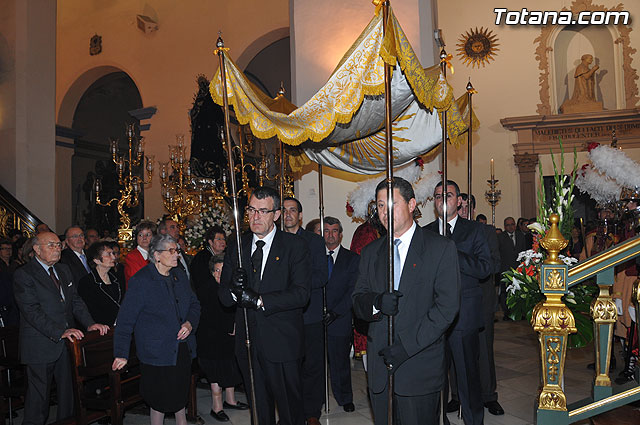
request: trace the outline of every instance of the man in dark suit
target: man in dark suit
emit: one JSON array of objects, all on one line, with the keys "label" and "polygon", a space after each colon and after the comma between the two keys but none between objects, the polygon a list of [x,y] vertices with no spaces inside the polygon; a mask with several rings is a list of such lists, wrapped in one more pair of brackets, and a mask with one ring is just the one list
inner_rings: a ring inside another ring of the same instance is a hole
[{"label": "man in dark suit", "polygon": [[301,227],[302,217],[302,205],[296,198],[288,197],[283,200],[284,212],[284,223],[285,231],[299,236],[304,239],[309,250],[311,269],[311,292],[309,302],[304,311],[304,342],[305,352],[302,367],[304,414],[308,425],[319,425],[319,420],[324,399],[324,387],[325,374],[324,361],[323,296],[322,289],[327,283],[328,278],[327,263],[324,241],[322,237]]},{"label": "man in dark suit", "polygon": [[[451,356],[456,373],[457,389],[462,409],[463,420],[466,425],[478,425],[483,423],[484,414],[479,373],[479,331],[483,326],[482,311],[482,291],[479,282],[491,273],[492,263],[490,252],[480,224],[458,216],[457,208],[461,205],[459,186],[454,181],[447,181],[447,189],[443,195],[443,186],[440,181],[434,189],[435,207],[439,218],[425,227],[435,233],[440,233],[444,225],[447,233],[455,243],[461,278],[461,289],[460,312],[447,338],[447,353]],[[443,219],[443,204],[446,198],[447,211],[446,224]]]},{"label": "man in dark suit", "polygon": [[[517,229],[516,223],[514,217],[508,217],[504,219],[504,232],[498,235],[498,241],[501,259],[501,272],[507,271],[518,266],[517,257],[520,252],[526,250],[526,242],[524,234]],[[508,309],[506,303],[506,286],[504,282],[500,282],[500,295],[499,299],[504,315],[504,320],[508,320]]]},{"label": "man in dark suit", "polygon": [[[496,415],[503,415],[504,411],[498,400],[494,355],[494,319],[497,300],[495,282],[500,271],[501,263],[497,235],[493,226],[481,222],[481,228],[489,246],[492,262],[491,274],[487,278],[480,280],[480,286],[482,290],[483,306],[483,328],[479,333],[480,342],[479,357],[480,380],[482,391],[482,400],[489,413]],[[475,214],[475,198],[472,194],[470,198],[466,193],[461,193],[461,203],[458,213],[460,217],[467,218],[470,210],[472,221]],[[452,398],[447,407],[448,412],[458,411],[459,403],[454,375],[455,371],[451,368],[451,392]]]},{"label": "man in dark suit", "polygon": [[328,352],[332,391],[335,399],[345,412],[351,412],[355,410],[351,381],[350,352],[352,337],[352,302],[351,297],[354,289],[358,274],[359,255],[341,246],[343,231],[341,223],[337,218],[328,216],[324,221],[324,236],[329,274],[329,280],[326,287],[327,307],[327,313],[324,318],[325,323],[328,327]]},{"label": "man in dark suit", "polygon": [[90,272],[90,269],[88,261],[84,251],[85,241],[84,231],[79,226],[71,226],[65,230],[65,241],[66,247],[61,254],[60,262],[67,265],[71,271],[73,279],[73,283],[77,286],[82,278]]},{"label": "man in dark suit", "polygon": [[45,425],[49,411],[49,398],[52,379],[55,375],[58,398],[57,421],[73,415],[73,405],[72,378],[69,358],[64,339],[82,339],[84,335],[82,331],[76,327],[76,321],[89,331],[98,330],[102,336],[110,327],[100,324],[96,324],[89,313],[85,304],[79,296],[70,271],[66,265],[58,263],[61,255],[61,243],[55,234],[48,232],[38,233],[34,246],[35,258],[16,271],[14,278],[14,292],[17,304],[21,314],[20,323],[20,348],[21,362],[27,365],[27,390],[25,400],[25,415],[23,424]]},{"label": "man in dark suit", "polygon": [[[219,294],[220,301],[227,307],[237,303],[239,307],[247,309],[252,351],[252,363],[255,377],[256,405],[252,406],[256,411],[260,425],[275,425],[275,406],[277,405],[280,425],[299,425],[305,422],[303,409],[301,367],[304,350],[303,310],[309,301],[311,274],[311,267],[307,245],[302,238],[277,229],[273,223],[280,217],[279,193],[272,188],[260,187],[254,190],[246,210],[251,231],[242,238],[242,259],[243,269],[238,269],[238,247],[232,243],[226,252]],[[243,311],[239,308],[236,315],[236,352],[246,386],[249,390],[248,354],[244,343],[246,339]]]},{"label": "man in dark suit", "polygon": [[[368,377],[369,391],[376,425],[387,424],[388,373],[394,373],[394,403],[399,422],[404,424],[427,423],[438,423],[438,405],[444,380],[444,334],[455,318],[459,308],[460,280],[458,261],[453,242],[417,226],[413,216],[416,206],[414,191],[407,181],[396,176],[393,180],[394,264],[394,292],[388,292],[388,238],[384,237],[372,242],[362,250],[358,277],[352,298],[355,316],[370,322],[368,337]],[[387,182],[383,181],[376,187],[376,203],[381,222],[387,227]],[[388,345],[388,321],[389,316],[395,316],[393,345]]]}]

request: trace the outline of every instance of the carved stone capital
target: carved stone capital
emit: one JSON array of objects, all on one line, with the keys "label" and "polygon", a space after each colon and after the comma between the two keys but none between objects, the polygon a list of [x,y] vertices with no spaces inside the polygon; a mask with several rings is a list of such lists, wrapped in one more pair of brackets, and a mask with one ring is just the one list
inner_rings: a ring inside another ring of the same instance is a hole
[{"label": "carved stone capital", "polygon": [[530,154],[527,152],[523,154],[514,154],[514,163],[518,166],[520,173],[529,172],[535,172],[539,157],[538,154]]}]

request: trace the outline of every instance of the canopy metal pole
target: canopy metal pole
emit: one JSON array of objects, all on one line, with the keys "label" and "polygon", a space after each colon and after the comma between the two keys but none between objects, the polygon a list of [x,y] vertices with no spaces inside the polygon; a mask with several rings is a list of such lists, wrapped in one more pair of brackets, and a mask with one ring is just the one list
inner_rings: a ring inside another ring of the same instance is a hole
[{"label": "canopy metal pole", "polygon": [[[441,231],[441,235],[446,235],[447,223],[447,202],[448,196],[447,173],[447,111],[443,110],[441,114],[442,138],[442,188],[443,210],[443,225]],[[446,80],[447,54],[444,48],[444,42],[442,42],[442,46],[440,56],[441,72]]]},{"label": "canopy metal pole", "polygon": [[468,99],[469,120],[468,131],[468,173],[468,182],[467,180],[468,188],[467,192],[468,196],[467,204],[468,210],[468,219],[473,220],[472,205],[472,142],[473,126],[472,103],[472,96],[475,91],[470,81],[470,79],[466,87]]},{"label": "canopy metal pole", "polygon": [[[325,413],[330,413],[329,400],[329,387],[328,342],[328,325],[323,321],[324,352],[323,353],[324,357],[325,383]],[[321,164],[318,164],[318,180],[319,202],[319,212],[321,235],[324,241],[324,209],[323,186],[323,169]],[[322,287],[323,305],[323,319],[327,313],[327,305],[326,284]]]},{"label": "canopy metal pole", "polygon": [[280,140],[280,162],[279,160],[280,169],[279,178],[280,182],[279,186],[280,204],[281,213],[280,218],[280,228],[283,232],[285,230],[284,223],[284,195],[285,173],[285,161],[284,163],[285,150],[284,143]]},{"label": "canopy metal pole", "polygon": [[[238,258],[238,267],[242,268],[242,248],[240,230],[240,224],[239,209],[235,173],[235,168],[231,143],[229,110],[224,53],[224,43],[220,35],[216,44],[217,47],[216,52],[219,58],[221,74],[221,80],[223,99],[223,105],[225,125],[225,133],[227,157],[229,170],[232,196],[233,212]],[[252,414],[253,425],[258,425],[258,419],[257,415],[255,385],[250,336],[247,313],[247,309],[243,307],[243,316],[245,327],[245,333],[246,337],[245,344],[247,349],[250,384],[251,416]]]},{"label": "canopy metal pole", "polygon": [[[387,226],[388,236],[387,240],[388,260],[388,290],[391,294],[394,290],[394,228],[393,213],[394,209],[393,182],[393,149],[392,116],[391,89],[392,69],[390,65],[385,62],[384,69],[385,93],[385,131],[386,153],[387,208]],[[394,384],[394,376],[389,369],[388,378],[388,395],[387,424],[392,425],[394,422],[393,408]],[[388,24],[390,1],[386,0],[383,4],[383,30],[386,35]],[[391,346],[394,341],[394,323],[393,316],[388,316],[388,345]]]}]

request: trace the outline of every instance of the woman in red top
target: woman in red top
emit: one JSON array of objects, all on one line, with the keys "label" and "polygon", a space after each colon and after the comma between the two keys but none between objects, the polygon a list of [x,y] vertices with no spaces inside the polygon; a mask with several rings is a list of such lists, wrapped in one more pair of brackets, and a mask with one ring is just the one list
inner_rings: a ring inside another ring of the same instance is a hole
[{"label": "woman in red top", "polygon": [[125,283],[128,285],[129,279],[139,270],[144,267],[149,263],[148,258],[148,251],[150,242],[156,231],[156,225],[149,221],[141,221],[136,227],[134,231],[134,238],[137,244],[136,248],[129,252],[125,257],[124,264]]}]

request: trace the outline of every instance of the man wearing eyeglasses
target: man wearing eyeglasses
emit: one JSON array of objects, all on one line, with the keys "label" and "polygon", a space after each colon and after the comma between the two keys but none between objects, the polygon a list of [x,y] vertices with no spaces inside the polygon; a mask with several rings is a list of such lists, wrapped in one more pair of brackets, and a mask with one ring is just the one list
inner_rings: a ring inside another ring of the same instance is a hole
[{"label": "man wearing eyeglasses", "polygon": [[78,285],[81,279],[87,275],[90,271],[90,267],[84,250],[85,244],[85,235],[83,229],[77,226],[71,226],[65,230],[65,242],[67,247],[62,250],[60,261],[63,264],[65,264],[70,268],[73,278],[74,285]]},{"label": "man wearing eyeglasses", "polygon": [[[167,218],[165,218],[159,223],[158,228],[158,234],[167,234],[174,238],[177,244],[181,236],[179,225],[177,221]],[[178,257],[178,267],[182,269],[186,273],[188,278],[191,277],[189,268],[189,264],[191,261],[190,257],[187,261],[186,254],[187,253],[181,252]]]},{"label": "man wearing eyeglasses", "polygon": [[320,425],[319,420],[324,399],[324,381],[325,377],[324,362],[323,295],[322,289],[328,282],[328,265],[323,238],[315,233],[304,230],[300,224],[302,220],[302,205],[296,198],[288,197],[283,200],[284,212],[284,223],[285,231],[299,236],[305,240],[309,249],[312,271],[310,300],[304,311],[304,327],[305,353],[302,366],[303,384],[303,396],[304,414],[308,425]]},{"label": "man wearing eyeglasses", "polygon": [[14,294],[20,313],[20,350],[21,362],[27,366],[27,388],[23,424],[45,425],[49,412],[49,400],[51,383],[54,376],[58,395],[57,421],[73,415],[73,398],[70,362],[64,339],[83,339],[84,333],[77,327],[77,323],[89,331],[98,330],[102,336],[109,330],[108,326],[94,322],[85,304],[79,296],[69,267],[59,262],[61,255],[61,242],[54,233],[46,232],[37,235],[34,246],[35,258],[17,270],[14,276]]},{"label": "man wearing eyeglasses", "polygon": [[[246,210],[251,232],[242,237],[242,269],[238,263],[238,247],[231,243],[225,256],[219,293],[220,301],[227,306],[237,305],[247,310],[256,396],[256,411],[259,424],[275,425],[275,409],[277,405],[280,425],[299,425],[305,422],[303,407],[301,367],[304,350],[303,308],[308,304],[311,287],[311,265],[309,259],[309,251],[304,240],[295,235],[278,230],[274,224],[280,216],[280,201],[278,192],[269,187],[260,187],[254,190]],[[249,390],[248,354],[244,342],[246,338],[243,311],[239,308],[236,314],[236,353],[246,387]]]}]

